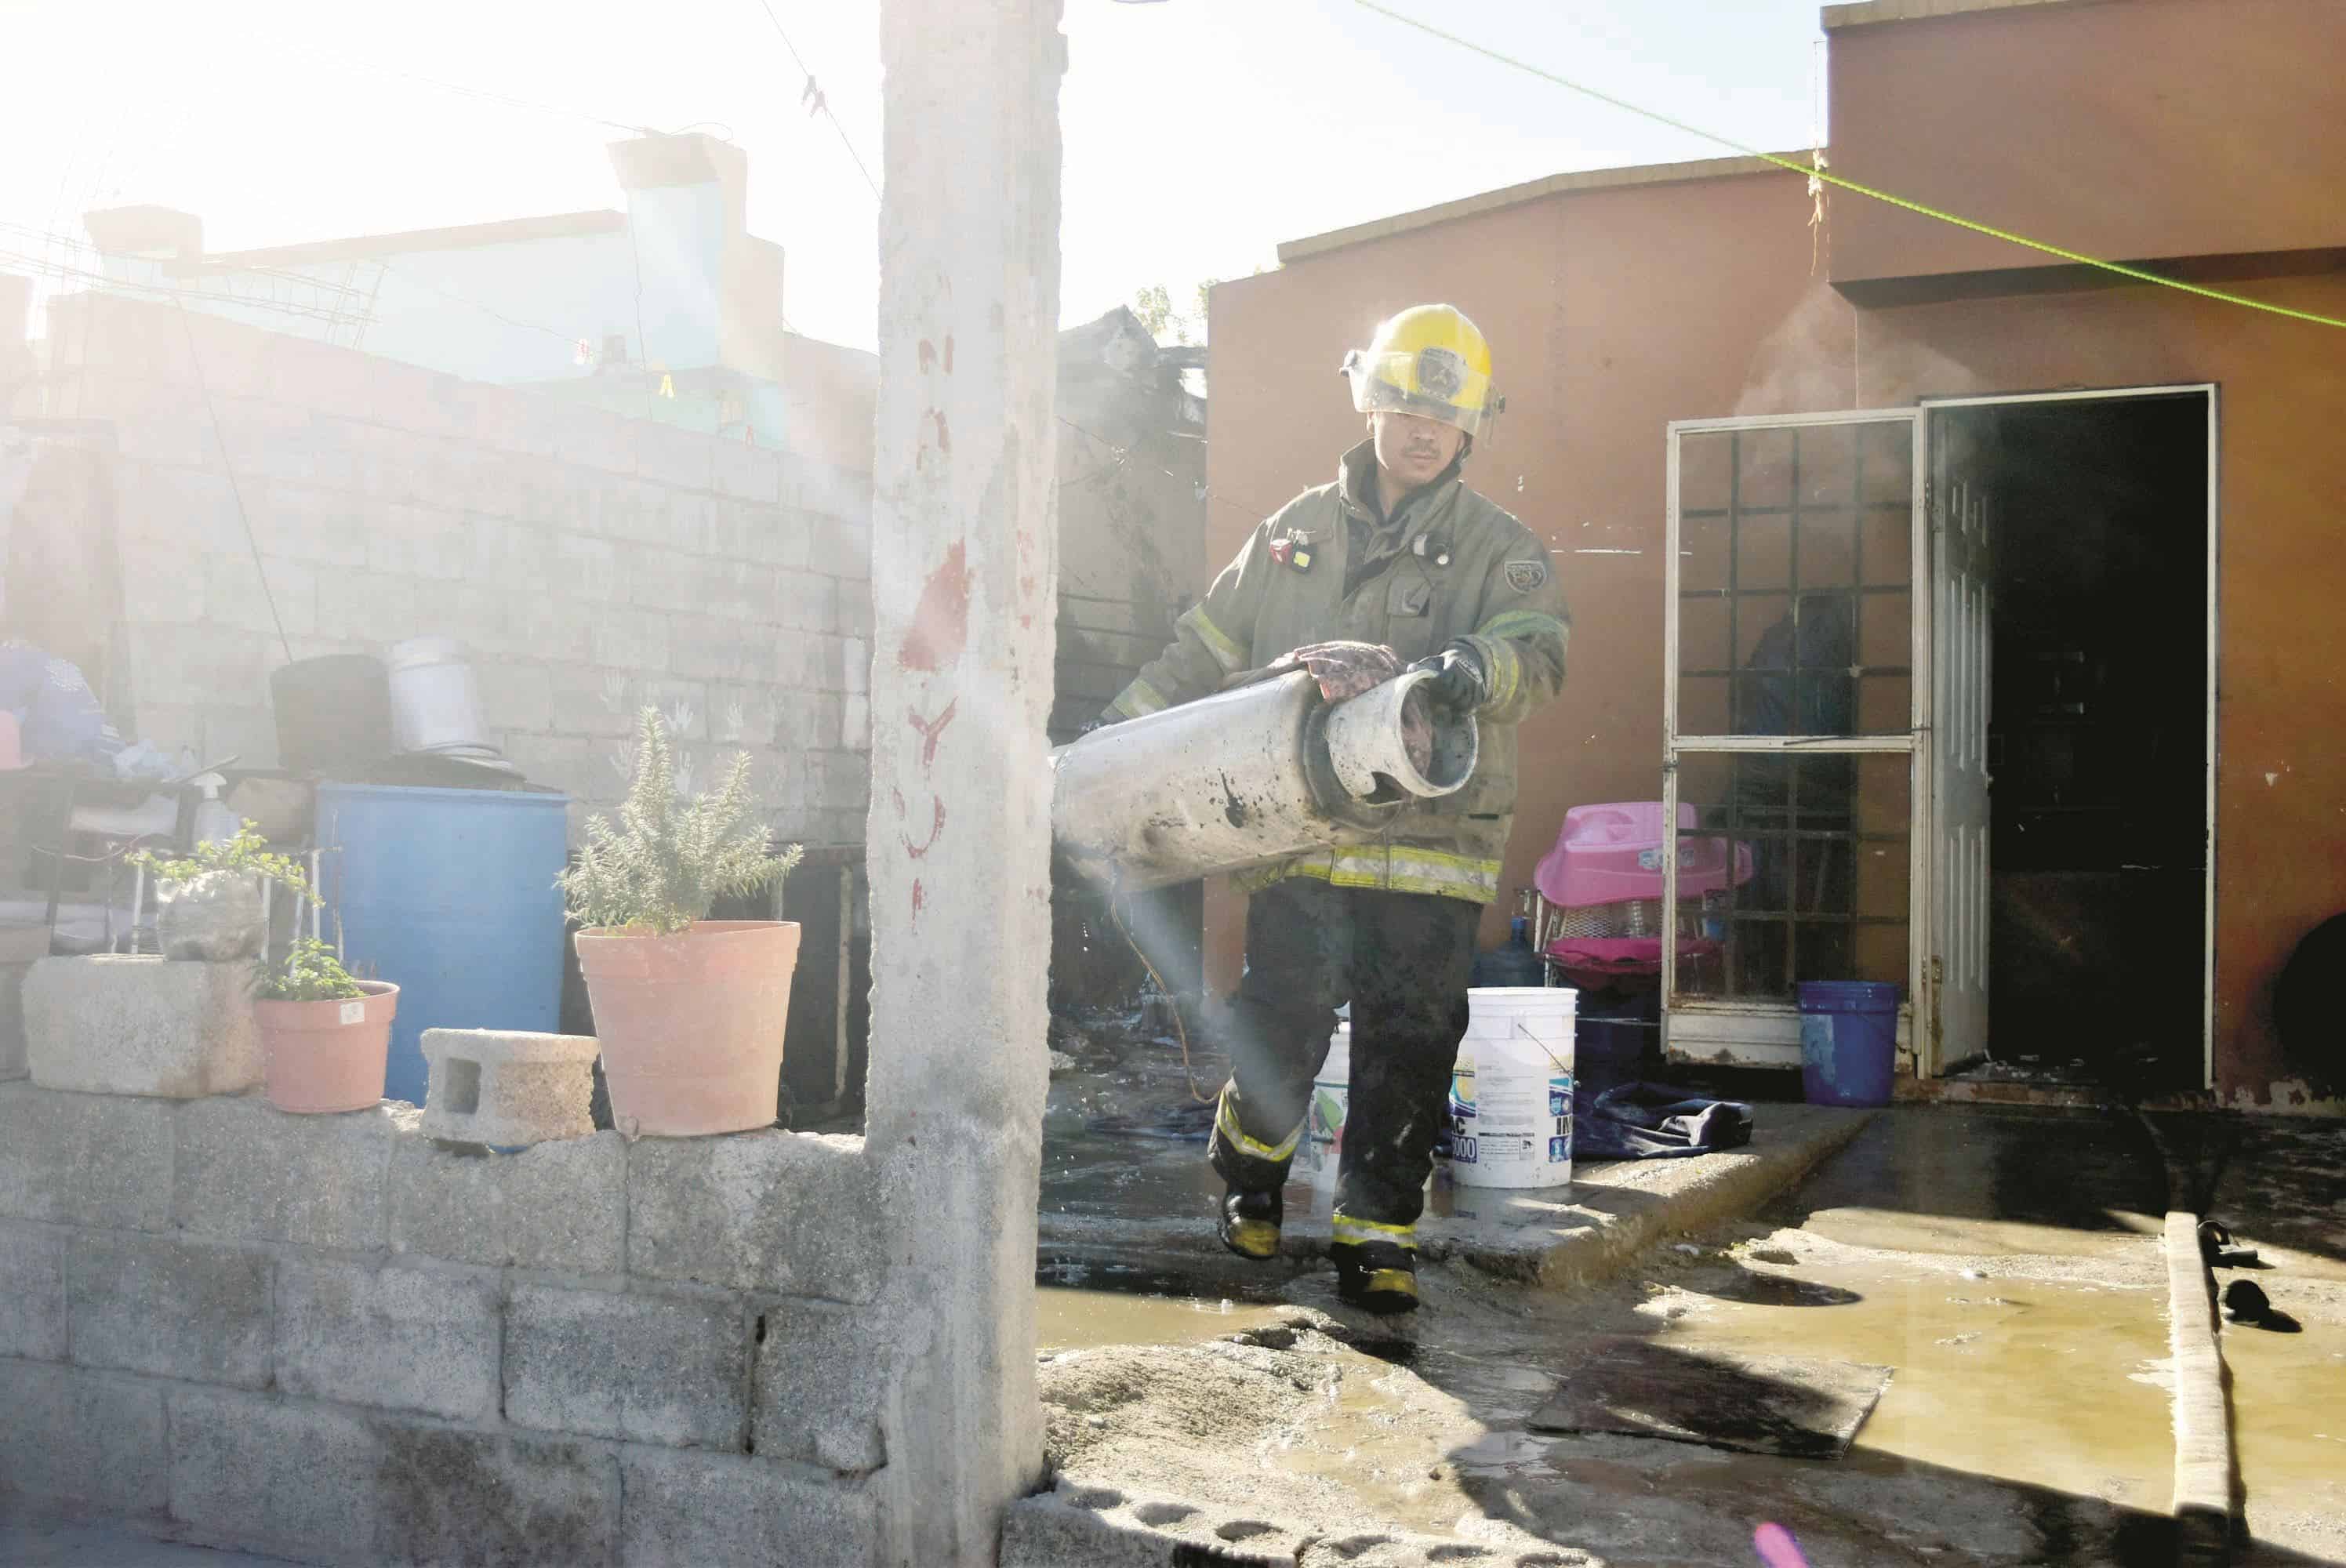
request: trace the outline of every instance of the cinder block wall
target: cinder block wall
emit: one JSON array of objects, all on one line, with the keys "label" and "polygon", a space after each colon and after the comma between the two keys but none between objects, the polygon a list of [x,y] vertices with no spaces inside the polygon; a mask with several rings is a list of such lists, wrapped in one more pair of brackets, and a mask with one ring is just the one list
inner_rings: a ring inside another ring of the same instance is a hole
[{"label": "cinder block wall", "polygon": [[61,412],[111,424],[128,670],[139,734],[161,745],[268,766],[277,758],[268,675],[292,657],[372,650],[413,636],[454,636],[472,651],[489,728],[527,775],[595,806],[622,793],[634,714],[648,702],[684,718],[688,763],[702,782],[735,750],[749,751],[775,830],[812,842],[862,842],[869,780],[869,473],[625,417],[536,392],[466,382],[413,366],[145,301],[87,294],[52,305],[52,366]]},{"label": "cinder block wall", "polygon": [[287,1116],[255,1096],[176,1101],[51,1092],[19,1082],[0,1088],[0,1513],[84,1509],[128,1518],[153,1532],[333,1563],[627,1565],[785,1561],[802,1568],[875,1561],[889,1340],[886,1252],[862,1140],[763,1131],[714,1138],[625,1142],[610,1132],[500,1157],[451,1155],[422,1136],[405,1106],[332,1116]]}]

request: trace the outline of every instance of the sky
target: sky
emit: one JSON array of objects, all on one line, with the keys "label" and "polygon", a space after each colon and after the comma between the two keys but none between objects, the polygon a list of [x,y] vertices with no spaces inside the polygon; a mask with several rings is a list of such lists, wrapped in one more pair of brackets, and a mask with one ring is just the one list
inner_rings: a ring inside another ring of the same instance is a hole
[{"label": "sky", "polygon": [[[882,169],[877,0],[404,0],[397,6],[338,0],[0,0],[0,30],[13,66],[0,119],[0,270],[74,264],[84,210],[148,201],[199,213],[215,251],[624,205],[605,149],[637,127],[723,134],[750,155],[750,229],[786,248],[785,314],[798,331],[867,348],[875,340],[876,202],[839,133],[876,177]],[[1346,0],[1066,0],[1070,68],[1064,83],[1063,320],[1080,322],[1158,283],[1185,304],[1198,282],[1273,267],[1279,242],[1563,171],[1716,156],[1727,150],[1455,49]],[[1385,0],[1448,30],[1750,146],[1804,148],[1819,134],[1820,33],[1814,0]],[[811,66],[840,127],[801,108],[805,84],[775,22]]]}]

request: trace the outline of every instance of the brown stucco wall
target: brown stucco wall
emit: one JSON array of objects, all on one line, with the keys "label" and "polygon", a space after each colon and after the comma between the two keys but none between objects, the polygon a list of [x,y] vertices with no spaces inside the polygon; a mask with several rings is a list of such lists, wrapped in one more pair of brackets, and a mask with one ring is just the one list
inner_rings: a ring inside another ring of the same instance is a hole
[{"label": "brown stucco wall", "polygon": [[[1836,28],[1831,36],[1831,117],[1834,172],[1975,219],[2099,257],[2124,260],[2266,252],[2346,245],[2346,206],[2336,196],[2346,155],[2346,6],[2326,0],[2116,0],[1974,12],[1935,19]],[[1934,275],[2028,265],[2031,258],[2001,242],[1852,197],[1835,197],[1834,281]]]},{"label": "brown stucco wall", "polygon": [[[1421,299],[1450,299],[1490,334],[1509,410],[1497,441],[1473,460],[1468,478],[1548,538],[1576,617],[1566,694],[1523,728],[1523,791],[1504,877],[1509,895],[1525,881],[1570,803],[1658,797],[1665,426],[1671,419],[1904,405],[1924,397],[2200,382],[2218,382],[2220,412],[2217,1088],[2227,1099],[2288,1100],[2268,1004],[2273,974],[2308,927],[2346,903],[2346,622],[2337,615],[2339,512],[2346,494],[2346,454],[2324,412],[2346,400],[2346,333],[2142,287],[1990,298],[1860,311],[1812,271],[1807,199],[1796,177],[1763,175],[1573,192],[1326,252],[1215,290],[1209,479],[1218,494],[1267,508],[1325,476],[1358,426],[1331,367],[1388,311]],[[2243,284],[2276,302],[2346,316],[2346,273]],[[1237,973],[1239,903],[1218,890],[1209,899],[1209,950],[1224,979]],[[1249,525],[1236,507],[1216,506],[1209,522],[1209,556],[1226,560]],[[1844,198],[1827,239],[1839,253],[1851,219]],[[1504,898],[1484,922],[1486,942],[1504,933]]]}]

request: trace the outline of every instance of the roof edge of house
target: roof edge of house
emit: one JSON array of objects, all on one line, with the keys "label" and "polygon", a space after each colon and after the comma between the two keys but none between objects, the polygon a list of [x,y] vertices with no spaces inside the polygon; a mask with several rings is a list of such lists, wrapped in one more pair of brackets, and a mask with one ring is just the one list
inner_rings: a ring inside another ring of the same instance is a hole
[{"label": "roof edge of house", "polygon": [[[1279,244],[1276,258],[1283,265],[1347,247],[1561,194],[1598,189],[1790,172],[1762,157],[1740,155],[1723,158],[1566,172]],[[1788,158],[1806,160],[1810,154],[1804,150],[1776,155]]]},{"label": "roof edge of house", "polygon": [[1822,5],[1820,23],[1828,33],[1847,28],[1885,23],[1928,20],[1998,10],[2109,3],[2108,0],[1852,0],[1849,3]]},{"label": "roof edge of house", "polygon": [[615,209],[597,209],[308,242],[240,251],[207,253],[199,259],[206,266],[287,266],[365,259],[403,252],[462,249],[494,244],[618,232],[627,228],[627,214]]}]

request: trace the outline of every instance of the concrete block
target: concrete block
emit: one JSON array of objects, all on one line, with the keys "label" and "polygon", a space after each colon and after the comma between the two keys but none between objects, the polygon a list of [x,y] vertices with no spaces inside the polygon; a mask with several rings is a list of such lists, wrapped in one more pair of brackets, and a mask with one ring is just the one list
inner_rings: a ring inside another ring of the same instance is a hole
[{"label": "concrete block", "polygon": [[631,1568],[708,1568],[713,1564],[786,1568],[865,1568],[878,1560],[878,1501],[866,1484],[844,1481],[818,1471],[767,1460],[628,1447],[620,1451],[623,1498],[621,1558]]},{"label": "concrete block", "polygon": [[[273,636],[280,618],[288,636],[310,635],[316,631],[316,566],[279,556],[268,558],[266,586],[248,548],[240,552],[224,551],[208,555],[203,564],[200,586],[206,618]],[[164,557],[171,567],[194,579],[182,562]],[[250,767],[250,758],[240,758],[240,762]],[[250,695],[257,700],[263,693],[256,690]]]},{"label": "concrete block", "polygon": [[389,1229],[391,1248],[474,1264],[526,1268],[592,1275],[621,1272],[626,1223],[626,1151],[618,1134],[606,1130],[589,1137],[540,1145],[515,1155],[462,1155],[437,1148],[415,1131],[394,1139],[389,1178]]},{"label": "concrete block", "polygon": [[745,500],[771,503],[779,500],[784,460],[779,453],[743,443],[725,442],[717,443],[713,454],[713,488],[721,494]]},{"label": "concrete block", "polygon": [[723,1296],[680,1296],[573,1290],[536,1285],[515,1285],[508,1301],[504,1357],[505,1412],[508,1421],[536,1429],[691,1447],[740,1450],[746,1414],[747,1335],[739,1299]]},{"label": "concrete block", "polygon": [[174,1127],[176,1172],[171,1211],[178,1227],[192,1234],[226,1238],[270,1240],[362,1251],[384,1246],[385,1188],[393,1124],[384,1105],[341,1115],[299,1115],[279,1112],[257,1095],[193,1101],[179,1108]]},{"label": "concrete block", "polygon": [[274,1340],[276,1382],[288,1394],[469,1420],[495,1412],[498,1398],[501,1288],[495,1273],[444,1267],[424,1268],[302,1258],[284,1260],[278,1265]]},{"label": "concrete block", "polygon": [[611,1563],[619,1528],[617,1461],[611,1448],[598,1443],[489,1433],[388,1420],[377,1423],[379,1459],[374,1554],[383,1563],[495,1564],[499,1568],[580,1568]]},{"label": "concrete block", "polygon": [[768,1129],[705,1139],[642,1138],[628,1148],[628,1272],[635,1274],[861,1304],[875,1298],[886,1268],[879,1223],[861,1138],[794,1134]]},{"label": "concrete block", "polygon": [[593,1066],[599,1048],[593,1036],[481,1030],[427,1029],[421,1038],[430,1074],[421,1128],[425,1136],[502,1146],[523,1145],[590,1136],[594,1131],[591,1112]]},{"label": "concrete block", "polygon": [[469,578],[510,584],[522,552],[535,545],[539,551],[534,564],[542,576],[551,541],[534,531],[524,531],[527,537],[508,540],[503,534],[506,524],[473,521],[458,510],[403,504],[388,506],[382,528],[369,537],[367,565],[371,571],[402,577],[449,581]]},{"label": "concrete block", "polygon": [[66,1356],[66,1243],[70,1233],[62,1228],[14,1221],[0,1221],[0,1356],[61,1362]]},{"label": "concrete block", "polygon": [[[335,633],[373,643],[390,643],[418,635],[420,631],[463,630],[462,623],[446,614],[441,584],[432,584],[428,602],[419,579],[364,570],[321,572],[317,586],[317,615],[319,625]],[[378,515],[371,525],[385,522]]]},{"label": "concrete block", "polygon": [[729,499],[717,502],[709,539],[710,555],[720,558],[795,569],[807,567],[809,539],[804,514],[772,504]]},{"label": "concrete block", "polygon": [[46,926],[0,928],[0,1082],[22,1078],[28,1074],[27,1049],[21,989],[33,963],[46,954],[49,936]]},{"label": "concrete block", "polygon": [[29,1069],[36,1084],[46,1088],[97,1094],[184,1098],[240,1093],[261,1080],[262,1058],[251,1006],[249,965],[169,962],[158,957],[98,956],[40,959],[26,978],[24,1000]]},{"label": "concrete block", "polygon": [[215,1537],[307,1561],[372,1562],[382,1451],[372,1426],[357,1415],[325,1407],[220,1390],[178,1387],[169,1391],[169,1512],[173,1519]]},{"label": "concrete block", "polygon": [[556,560],[558,579],[570,585],[566,596],[574,604],[598,606],[614,602],[624,596],[617,572],[616,545],[611,542],[565,532],[556,537]]},{"label": "concrete block", "polygon": [[66,1264],[71,1358],[77,1364],[253,1389],[268,1386],[271,1373],[271,1258],[240,1247],[124,1233],[87,1231],[77,1234],[68,1247]]},{"label": "concrete block", "polygon": [[0,1216],[155,1232],[170,1227],[173,1153],[172,1105],[161,1100],[52,1092],[27,1083],[0,1084]]},{"label": "concrete block", "polygon": [[627,672],[566,664],[552,669],[553,729],[562,734],[618,739],[631,736],[641,700],[641,681]]},{"label": "concrete block", "polygon": [[678,613],[672,620],[669,647],[672,667],[677,673],[695,679],[747,681],[768,685],[779,679],[779,663],[775,633],[769,627]]},{"label": "concrete block", "polygon": [[869,1310],[798,1299],[753,1301],[752,1450],[759,1456],[814,1462],[835,1471],[861,1474],[878,1469],[887,1459],[878,1418],[887,1382],[885,1364],[895,1353],[873,1333]]},{"label": "concrete block", "polygon": [[489,728],[544,731],[553,728],[553,672],[546,666],[505,657],[474,659],[474,666],[481,698],[483,720]]},{"label": "concrete block", "polygon": [[588,630],[591,657],[596,664],[637,674],[658,674],[668,670],[670,655],[670,616],[660,612],[611,606],[597,611]]},{"label": "concrete block", "polygon": [[[164,1396],[159,1386],[81,1369],[0,1360],[0,1505],[85,1508],[110,1514],[155,1513],[167,1504]],[[0,1506],[0,1517],[14,1510]]]}]

